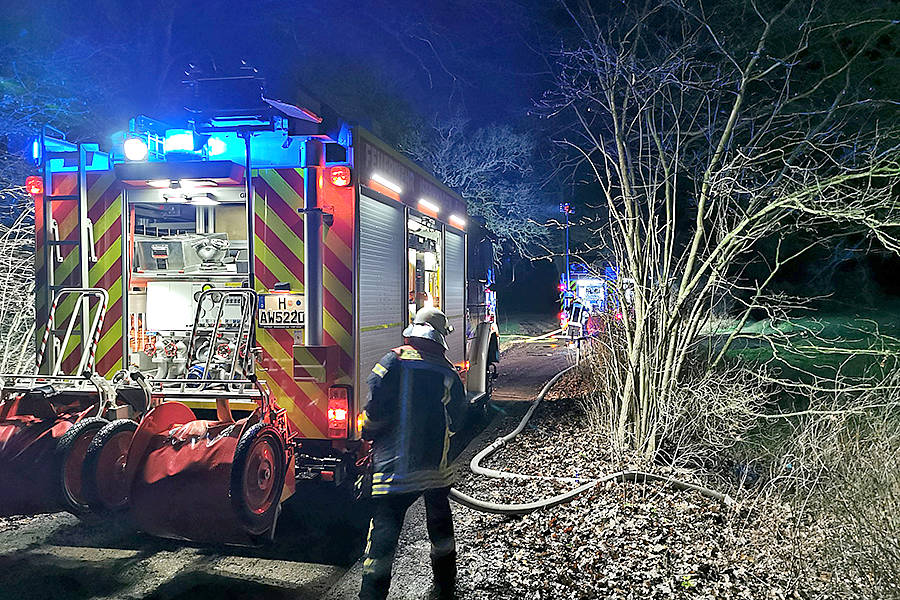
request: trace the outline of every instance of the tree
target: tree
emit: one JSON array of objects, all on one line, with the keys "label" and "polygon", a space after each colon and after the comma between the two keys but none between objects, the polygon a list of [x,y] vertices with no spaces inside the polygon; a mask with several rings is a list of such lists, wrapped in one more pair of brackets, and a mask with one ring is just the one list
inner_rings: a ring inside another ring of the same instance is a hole
[{"label": "tree", "polygon": [[509,246],[512,253],[527,257],[532,256],[549,241],[550,230],[542,223],[546,220],[548,197],[535,180],[532,165],[535,144],[532,137],[504,125],[492,125],[476,128],[466,119],[457,117],[449,119],[438,119],[428,131],[416,131],[401,143],[401,149],[428,169],[440,180],[457,191],[467,200],[470,214],[483,219],[490,230]]},{"label": "tree", "polygon": [[[896,39],[898,22],[877,14],[856,14],[852,20],[831,20],[828,8],[806,0],[777,3],[722,4],[714,11],[698,0],[627,3],[612,14],[596,12],[589,3],[561,3],[573,22],[574,40],[557,54],[557,82],[544,101],[548,112],[569,117],[558,143],[578,158],[580,167],[600,189],[604,213],[595,225],[597,243],[613,256],[624,278],[634,280],[633,303],[623,314],[624,326],[612,328],[606,343],[614,346],[604,405],[616,443],[650,460],[672,436],[685,410],[679,393],[703,344],[700,334],[714,307],[728,297],[742,307],[735,330],[703,365],[719,364],[753,309],[780,309],[767,294],[769,285],[780,270],[829,238],[861,233],[895,252],[899,250],[897,188],[900,177],[899,135],[892,122],[879,120],[893,100],[867,85],[874,73],[868,52],[887,37]],[[784,241],[798,231],[819,232],[809,243],[788,249]],[[754,259],[766,265],[764,274],[748,281],[740,276]],[[761,257],[757,252],[764,241],[771,241],[773,251]]]}]

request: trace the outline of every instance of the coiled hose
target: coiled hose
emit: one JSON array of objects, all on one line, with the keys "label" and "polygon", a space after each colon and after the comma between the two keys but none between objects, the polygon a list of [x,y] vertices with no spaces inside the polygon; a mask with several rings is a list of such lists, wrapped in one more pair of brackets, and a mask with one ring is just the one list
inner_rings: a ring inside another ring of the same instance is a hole
[{"label": "coiled hose", "polygon": [[[734,500],[728,495],[697,485],[681,481],[673,478],[636,470],[623,470],[595,479],[591,479],[571,490],[549,498],[526,503],[501,504],[477,499],[455,489],[450,489],[450,498],[456,502],[471,509],[486,513],[510,515],[526,514],[542,508],[547,508],[566,503],[597,485],[608,481],[635,482],[659,481],[671,485],[677,489],[694,491],[727,505],[733,504]],[[529,421],[537,407],[555,383],[578,365],[572,365],[558,373],[546,383],[514,430],[508,434],[499,438],[475,455],[470,462],[470,470],[476,474],[499,479],[546,479],[570,482],[580,482],[584,479],[519,474],[481,467],[480,462],[520,434]]]}]

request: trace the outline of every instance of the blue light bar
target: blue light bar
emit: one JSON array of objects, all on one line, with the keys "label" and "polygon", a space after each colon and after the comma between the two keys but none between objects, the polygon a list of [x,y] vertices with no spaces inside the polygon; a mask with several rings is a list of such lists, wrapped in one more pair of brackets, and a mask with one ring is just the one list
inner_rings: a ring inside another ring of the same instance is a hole
[{"label": "blue light bar", "polygon": [[195,147],[195,138],[194,134],[191,130],[183,129],[167,129],[165,135],[164,148],[165,154],[174,153],[193,153],[197,151]]}]

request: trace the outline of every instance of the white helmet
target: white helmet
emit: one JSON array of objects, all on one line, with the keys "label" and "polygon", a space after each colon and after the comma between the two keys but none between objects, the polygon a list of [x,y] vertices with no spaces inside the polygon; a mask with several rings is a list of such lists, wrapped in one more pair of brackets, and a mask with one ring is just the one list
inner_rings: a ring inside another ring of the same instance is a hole
[{"label": "white helmet", "polygon": [[449,323],[445,314],[437,308],[429,307],[423,307],[416,314],[412,323],[403,331],[402,335],[407,338],[416,337],[430,340],[438,343],[446,349],[447,347],[445,337],[453,331],[453,327]]}]

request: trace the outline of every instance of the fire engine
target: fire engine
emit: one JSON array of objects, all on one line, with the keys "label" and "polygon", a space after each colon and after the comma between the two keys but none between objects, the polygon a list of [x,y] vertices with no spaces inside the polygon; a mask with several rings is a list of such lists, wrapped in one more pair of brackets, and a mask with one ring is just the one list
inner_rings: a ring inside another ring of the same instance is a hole
[{"label": "fire engine", "polygon": [[605,265],[602,275],[594,273],[583,263],[574,262],[569,265],[568,273],[561,273],[559,286],[561,306],[559,317],[563,335],[573,339],[594,335],[604,330],[607,323],[621,321],[623,317],[622,311],[632,304],[634,279],[619,277],[618,269],[611,265]]},{"label": "fire engine", "polygon": [[[462,376],[473,408],[486,402],[499,357],[490,240],[479,224],[467,217],[465,199],[363,128],[349,124],[327,106],[306,98],[300,106],[266,98],[260,78],[253,74],[229,78],[195,76],[189,79],[188,120],[174,125],[139,115],[105,152],[94,144],[69,142],[59,132],[44,131],[33,146],[42,173],[26,182],[35,204],[37,342],[37,372],[5,376],[0,417],[0,438],[53,439],[57,447],[31,460],[33,469],[53,471],[26,499],[0,489],[0,514],[47,510],[128,507],[145,530],[163,536],[242,543],[249,537],[272,533],[279,505],[304,479],[351,486],[367,449],[356,423],[366,399],[365,377],[387,350],[402,343],[401,333],[419,307],[441,308],[457,333],[448,337],[448,357]],[[166,437],[174,426],[214,413],[204,449],[183,449]],[[0,453],[0,473],[6,482],[24,456]],[[222,512],[235,514],[231,533]]]}]

